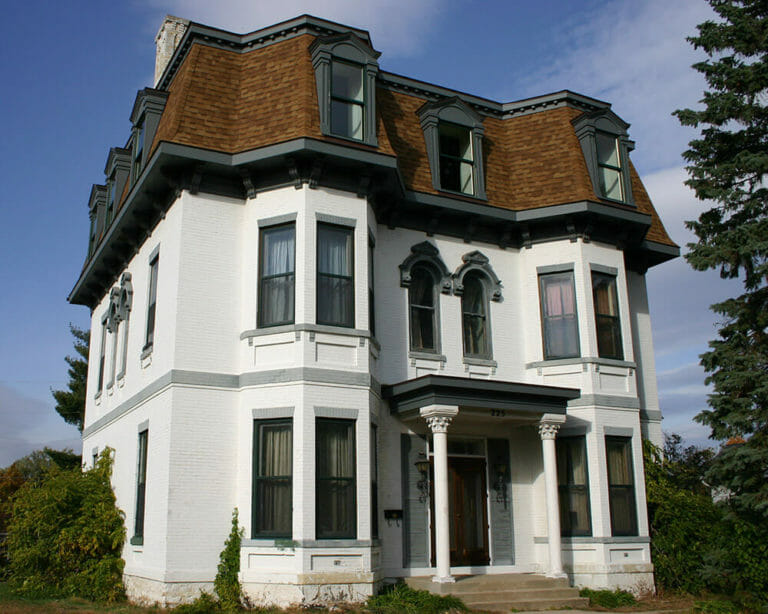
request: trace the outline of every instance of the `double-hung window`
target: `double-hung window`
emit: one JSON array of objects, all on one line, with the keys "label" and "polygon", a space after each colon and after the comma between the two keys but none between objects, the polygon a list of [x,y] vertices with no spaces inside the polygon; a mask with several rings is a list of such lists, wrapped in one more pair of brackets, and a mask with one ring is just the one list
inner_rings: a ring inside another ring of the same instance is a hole
[{"label": "double-hung window", "polygon": [[318,418],[316,424],[316,539],[341,538],[356,538],[357,531],[355,421],[349,420]]},{"label": "double-hung window", "polygon": [[590,503],[585,436],[576,437],[557,437],[556,444],[561,531],[563,536],[591,536]]},{"label": "double-hung window", "polygon": [[148,428],[139,433],[138,438],[137,471],[136,501],[134,525],[134,538],[131,540],[134,544],[143,542],[146,492],[147,472],[148,442]]},{"label": "double-hung window", "polygon": [[411,279],[408,291],[410,318],[410,347],[411,351],[430,352],[437,352],[438,348],[437,331],[437,297],[436,281],[432,271],[425,265],[414,265],[410,273]]},{"label": "double-hung window", "polygon": [[623,359],[623,355],[619,312],[618,307],[616,277],[608,274],[592,271],[592,284],[597,336],[598,355],[604,358]]},{"label": "double-hung window", "polygon": [[471,132],[469,128],[446,122],[441,122],[438,129],[439,139],[439,151],[440,185],[441,189],[474,195],[475,191],[473,176],[474,165]]},{"label": "double-hung window", "polygon": [[606,446],[607,466],[612,534],[616,536],[633,536],[638,534],[635,494],[634,475],[632,464],[631,437],[606,436],[605,440]]},{"label": "double-hung window", "polygon": [[144,350],[148,349],[153,346],[155,329],[157,293],[159,265],[159,254],[155,254],[150,262],[147,319]]},{"label": "double-hung window", "polygon": [[319,223],[317,229],[317,323],[335,326],[354,327],[355,322],[354,305],[354,250],[353,229],[329,224]]},{"label": "double-hung window", "polygon": [[624,201],[622,173],[618,143],[618,139],[614,136],[603,132],[597,132],[595,136],[601,195],[612,200]]},{"label": "double-hung window", "polygon": [[261,229],[260,246],[260,260],[258,325],[263,327],[294,323],[295,271],[295,224],[291,224],[269,227]]},{"label": "double-hung window", "polygon": [[462,313],[464,355],[468,357],[490,358],[491,354],[488,315],[488,303],[486,289],[479,273],[471,272],[466,275],[463,280],[464,287],[461,299]]},{"label": "double-hung window", "polygon": [[373,240],[369,237],[368,248],[368,289],[369,311],[369,329],[372,337],[376,337],[375,316],[375,309],[374,258],[374,245]]},{"label": "double-hung window", "polygon": [[579,341],[574,282],[572,271],[567,271],[540,275],[539,279],[545,359],[553,359],[580,356]]},{"label": "double-hung window", "polygon": [[101,334],[99,358],[98,369],[98,375],[97,390],[96,394],[99,394],[103,390],[105,373],[107,332],[107,317],[105,316],[102,321],[101,328]]},{"label": "double-hung window", "polygon": [[331,134],[358,140],[364,140],[365,110],[364,76],[363,65],[335,60],[331,63]]},{"label": "double-hung window", "polygon": [[292,534],[292,423],[290,419],[254,421],[252,537],[279,537],[290,538]]}]

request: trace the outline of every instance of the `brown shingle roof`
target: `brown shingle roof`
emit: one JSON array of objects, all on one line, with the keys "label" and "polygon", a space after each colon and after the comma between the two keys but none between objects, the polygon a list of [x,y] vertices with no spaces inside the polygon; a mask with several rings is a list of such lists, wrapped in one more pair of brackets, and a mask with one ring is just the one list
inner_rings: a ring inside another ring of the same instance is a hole
[{"label": "brown shingle roof", "polygon": [[[169,87],[169,96],[153,145],[166,141],[230,153],[236,153],[302,137],[308,137],[368,149],[372,148],[321,134],[314,73],[308,48],[315,38],[306,34],[243,53],[193,43]],[[483,140],[487,204],[506,209],[521,210],[585,200],[600,200],[593,189],[581,149],[571,122],[582,111],[568,107],[559,107],[504,119],[485,117]],[[406,189],[435,195],[423,134],[417,113],[425,98],[379,86],[377,93],[378,129],[378,152],[397,156]],[[631,168],[632,189],[637,210],[653,217],[646,239],[673,246],[636,172]],[[629,206],[612,204],[617,207],[636,210]]]}]

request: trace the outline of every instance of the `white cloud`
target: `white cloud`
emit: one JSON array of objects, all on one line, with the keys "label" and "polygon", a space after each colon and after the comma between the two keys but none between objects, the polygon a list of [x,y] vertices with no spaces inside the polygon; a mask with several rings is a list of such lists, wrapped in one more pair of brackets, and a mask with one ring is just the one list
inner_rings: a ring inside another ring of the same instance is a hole
[{"label": "white cloud", "polygon": [[278,2],[271,0],[222,0],[214,2],[210,0],[146,0],[148,4],[188,19],[235,32],[244,33],[268,26],[306,13],[370,31],[374,45],[377,49],[386,49],[388,57],[407,56],[415,52],[425,43],[424,26],[439,18],[443,5],[437,0],[282,0]]}]

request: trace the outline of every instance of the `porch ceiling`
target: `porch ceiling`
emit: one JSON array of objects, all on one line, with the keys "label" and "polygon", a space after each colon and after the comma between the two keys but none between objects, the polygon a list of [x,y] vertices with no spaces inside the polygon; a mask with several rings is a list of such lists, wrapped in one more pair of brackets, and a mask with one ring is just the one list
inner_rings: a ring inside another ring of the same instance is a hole
[{"label": "porch ceiling", "polygon": [[431,405],[453,405],[461,407],[470,407],[476,410],[511,410],[529,415],[546,413],[555,414],[566,414],[567,401],[580,397],[580,390],[569,388],[537,385],[494,380],[483,380],[449,376],[433,375],[427,375],[390,385],[382,385],[382,397],[389,402],[391,412],[404,417],[418,413],[419,408]]}]

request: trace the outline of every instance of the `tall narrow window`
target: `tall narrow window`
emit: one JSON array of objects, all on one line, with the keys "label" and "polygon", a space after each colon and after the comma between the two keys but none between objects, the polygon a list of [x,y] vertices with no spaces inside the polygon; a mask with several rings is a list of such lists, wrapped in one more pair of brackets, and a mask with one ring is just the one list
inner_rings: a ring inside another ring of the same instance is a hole
[{"label": "tall narrow window", "polygon": [[368,294],[369,304],[369,329],[373,337],[376,337],[375,316],[375,311],[374,276],[374,242],[369,237],[368,250],[368,286],[369,290]]},{"label": "tall narrow window", "polygon": [[281,537],[290,538],[292,534],[292,424],[290,419],[284,420],[258,420],[254,422],[254,447],[252,521],[252,537]]},{"label": "tall narrow window", "polygon": [[620,201],[624,200],[622,185],[622,175],[617,138],[611,135],[597,131],[596,136],[596,143],[599,174],[601,194],[607,198]]},{"label": "tall narrow window", "polygon": [[316,539],[331,538],[356,538],[356,481],[355,422],[350,420],[325,419],[317,418],[316,424]]},{"label": "tall narrow window", "polygon": [[102,320],[101,331],[101,337],[99,359],[98,375],[97,394],[103,391],[105,370],[106,354],[107,328],[107,319],[106,317]]},{"label": "tall narrow window", "polygon": [[147,323],[144,349],[148,349],[153,346],[155,329],[157,292],[159,265],[159,253],[150,261],[149,284],[148,304],[147,315]]},{"label": "tall narrow window", "polygon": [[136,543],[136,540],[143,540],[144,532],[145,503],[146,493],[147,467],[148,445],[148,430],[144,430],[139,433],[138,440],[137,471],[136,506],[135,510],[134,537],[131,543]]},{"label": "tall narrow window", "polygon": [[561,272],[563,273],[544,274],[539,276],[542,311],[542,319],[544,343],[544,359],[553,359],[579,356],[579,342],[573,272]]},{"label": "tall narrow window", "polygon": [[471,133],[469,128],[449,123],[441,122],[439,125],[440,185],[442,189],[474,195],[473,169],[474,165],[473,157]]},{"label": "tall narrow window", "polygon": [[294,323],[295,273],[295,224],[264,228],[261,232],[259,299],[258,324],[262,327]]},{"label": "tall narrow window", "polygon": [[410,315],[410,349],[414,351],[437,352],[437,317],[436,308],[437,300],[436,281],[430,269],[425,266],[415,265],[411,270],[411,279],[408,291]]},{"label": "tall narrow window", "polygon": [[606,436],[606,449],[612,534],[616,536],[633,536],[638,534],[637,517],[631,447],[631,438],[625,437]]},{"label": "tall narrow window", "polygon": [[107,183],[107,202],[106,207],[105,230],[108,228],[114,218],[116,199],[116,181],[114,173],[109,179]]},{"label": "tall narrow window", "polygon": [[579,437],[557,437],[556,442],[561,531],[563,536],[591,536],[590,500],[589,493],[585,437]]},{"label": "tall narrow window", "polygon": [[488,304],[485,287],[479,274],[469,273],[464,277],[463,284],[464,288],[461,301],[462,306],[464,355],[470,357],[490,358],[490,347],[488,313]]},{"label": "tall narrow window", "polygon": [[131,179],[133,184],[138,179],[143,167],[143,159],[145,131],[144,120],[142,117],[136,128],[134,135],[133,151],[132,158]]},{"label": "tall narrow window", "polygon": [[95,212],[92,212],[90,216],[89,242],[88,247],[88,257],[92,256],[95,249],[96,244],[97,240],[96,233],[96,227],[97,221]]},{"label": "tall narrow window", "polygon": [[592,271],[592,278],[593,298],[595,311],[598,351],[598,356],[606,358],[623,359],[623,355],[620,324],[617,295],[616,276]]},{"label": "tall narrow window", "polygon": [[359,65],[336,60],[332,62],[331,71],[332,75],[331,84],[331,133],[336,135],[360,140],[364,140],[364,120],[365,106],[363,68]]},{"label": "tall narrow window", "polygon": [[349,228],[325,224],[317,224],[317,323],[336,326],[353,327],[355,322],[354,311],[353,245],[353,230]]},{"label": "tall narrow window", "polygon": [[371,425],[370,435],[371,481],[371,534],[373,538],[379,538],[378,513],[378,462],[377,425]]}]

